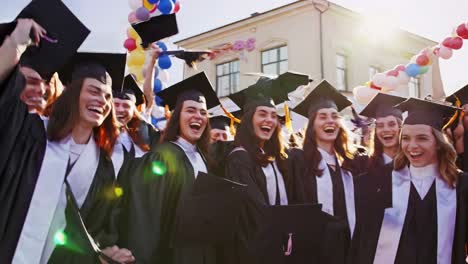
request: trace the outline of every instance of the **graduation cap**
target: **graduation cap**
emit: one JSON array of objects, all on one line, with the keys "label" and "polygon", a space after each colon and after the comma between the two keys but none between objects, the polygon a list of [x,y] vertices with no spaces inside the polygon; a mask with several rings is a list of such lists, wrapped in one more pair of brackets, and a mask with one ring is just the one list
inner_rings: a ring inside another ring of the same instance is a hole
[{"label": "graduation cap", "polygon": [[219,115],[221,116],[210,117],[210,124],[212,129],[215,129],[226,130],[226,127],[229,127],[231,122],[231,119],[228,117],[224,115]]},{"label": "graduation cap", "polygon": [[394,106],[406,100],[405,98],[398,96],[381,93],[378,93],[360,113],[360,115],[372,118],[377,118],[384,117],[392,115],[400,119],[403,119],[402,115],[402,111]]},{"label": "graduation cap", "polygon": [[299,205],[277,206],[269,207],[265,218],[265,222],[261,224],[261,229],[254,238],[250,247],[252,252],[259,257],[259,263],[269,263],[273,264],[286,263],[344,263],[347,251],[346,245],[347,227],[346,222],[335,217],[322,212],[320,204],[301,204]]},{"label": "graduation cap", "polygon": [[[38,46],[29,46],[26,51],[22,54],[20,61],[20,65],[30,67],[38,72],[44,80],[48,80],[52,77],[53,73],[58,71],[78,49],[87,37],[90,32],[81,22],[66,6],[61,0],[36,0],[29,3],[20,13],[16,19],[24,18],[28,18],[32,19],[40,25],[47,31],[47,35],[41,39]],[[6,36],[11,34],[16,27],[17,21],[10,23],[0,25],[0,39],[2,44]],[[29,35],[35,35],[32,31]]]},{"label": "graduation cap", "polygon": [[468,104],[468,85],[465,85],[464,87],[458,90],[451,95],[446,98],[446,101],[450,102],[454,105],[458,107],[460,107],[464,105],[464,104]]},{"label": "graduation cap", "polygon": [[133,75],[129,74],[124,79],[123,84],[120,90],[113,90],[113,97],[125,100],[130,100],[134,102],[136,106],[137,106],[141,105],[144,101],[144,95],[141,89],[134,78]]},{"label": "graduation cap", "polygon": [[245,111],[247,109],[252,107],[263,106],[275,107],[275,104],[279,104],[288,100],[288,93],[293,92],[298,86],[305,85],[312,81],[307,75],[289,71],[280,75],[276,78],[272,78],[261,76],[256,83],[236,93],[229,95],[230,99]]},{"label": "graduation cap", "polygon": [[431,101],[414,98],[410,98],[406,100],[395,106],[397,108],[404,112],[404,111],[408,111],[408,117],[404,120],[404,124],[414,125],[417,124],[422,124],[430,126],[438,130],[442,130],[446,127],[453,123],[457,118],[458,113],[459,109],[454,107]]},{"label": "graduation cap", "polygon": [[338,112],[349,106],[353,104],[347,97],[343,95],[326,80],[322,80],[306,97],[306,98],[293,109],[293,111],[305,117],[309,117],[310,113],[318,110],[324,108],[335,108]]},{"label": "graduation cap", "polygon": [[212,108],[220,104],[219,100],[212,86],[204,71],[192,76],[157,93],[156,95],[162,99],[163,103],[168,106],[170,110],[174,109],[178,103],[181,103],[188,100],[191,100],[202,103],[206,103],[208,109]]},{"label": "graduation cap", "polygon": [[207,244],[212,244],[232,240],[236,229],[238,228],[238,217],[240,213],[246,193],[247,186],[215,175],[199,172],[196,179],[190,196],[183,200],[177,209],[173,240],[175,246],[197,246]]},{"label": "graduation cap", "polygon": [[[60,71],[59,76],[62,82],[66,85],[77,79],[86,78],[91,78],[96,79],[105,84],[112,82],[112,89],[119,92],[122,88],[125,73],[126,57],[126,53],[103,53],[81,52],[80,53],[76,53]],[[112,79],[110,81],[108,77]]]},{"label": "graduation cap", "polygon": [[208,50],[176,50],[172,51],[165,51],[160,55],[172,55],[182,60],[184,60],[189,67],[194,68],[197,62],[200,62],[206,59],[206,55],[208,55],[212,53],[212,51]]},{"label": "graduation cap", "polygon": [[160,40],[174,35],[178,33],[178,29],[177,22],[175,13],[168,15],[161,15],[153,17],[150,20],[142,22],[136,24],[132,24],[132,26],[138,34],[142,40],[142,46],[146,48],[150,44]]}]

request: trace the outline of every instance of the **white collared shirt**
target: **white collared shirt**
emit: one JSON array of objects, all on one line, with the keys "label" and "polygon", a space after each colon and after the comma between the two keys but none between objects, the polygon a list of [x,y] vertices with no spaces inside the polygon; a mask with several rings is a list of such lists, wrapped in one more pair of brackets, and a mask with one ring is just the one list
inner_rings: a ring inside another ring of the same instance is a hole
[{"label": "white collared shirt", "polygon": [[[275,205],[276,201],[276,179],[277,177],[278,181],[278,187],[280,198],[280,205],[287,205],[288,203],[285,187],[284,180],[282,175],[275,161],[271,162],[267,167],[262,167],[262,170],[265,175],[266,179],[267,189],[270,205]],[[276,172],[276,176],[275,178],[275,170]]]},{"label": "white collared shirt", "polygon": [[332,166],[336,166],[336,158],[335,153],[331,154],[324,150],[319,147],[316,149],[318,149],[322,157],[322,158],[326,163],[327,164]]},{"label": "white collared shirt", "polygon": [[424,167],[414,167],[411,165],[409,167],[411,180],[422,200],[425,197],[432,185],[436,177],[440,175],[438,168],[438,164],[431,164]]},{"label": "white collared shirt", "polygon": [[185,153],[189,160],[194,170],[195,179],[196,178],[198,174],[198,172],[202,172],[207,173],[207,170],[206,165],[200,154],[197,149],[196,145],[190,143],[181,137],[177,137],[179,138],[175,141],[173,143],[181,147]]},{"label": "white collared shirt", "polygon": [[386,155],[388,154],[383,153],[382,155],[384,163],[384,164],[388,164],[394,161],[393,160],[390,156]]}]

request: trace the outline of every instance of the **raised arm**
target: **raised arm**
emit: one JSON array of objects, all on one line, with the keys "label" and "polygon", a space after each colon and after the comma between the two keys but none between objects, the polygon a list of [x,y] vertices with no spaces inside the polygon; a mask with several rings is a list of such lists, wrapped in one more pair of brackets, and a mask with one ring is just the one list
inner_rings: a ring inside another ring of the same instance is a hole
[{"label": "raised arm", "polygon": [[0,83],[3,82],[13,69],[19,62],[21,56],[29,45],[38,45],[41,39],[47,32],[39,25],[31,19],[19,19],[15,28],[11,35],[7,36],[0,47],[0,58],[2,58],[0,61]]}]

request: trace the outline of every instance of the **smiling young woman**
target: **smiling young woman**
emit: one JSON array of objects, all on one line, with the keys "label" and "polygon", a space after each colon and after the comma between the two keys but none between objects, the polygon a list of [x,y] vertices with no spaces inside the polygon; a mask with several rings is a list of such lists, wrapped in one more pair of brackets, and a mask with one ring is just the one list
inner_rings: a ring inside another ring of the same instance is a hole
[{"label": "smiling young woman", "polygon": [[[379,263],[383,261],[399,263],[464,263],[466,257],[465,246],[468,240],[467,232],[468,220],[466,212],[468,201],[468,176],[457,169],[455,162],[457,153],[441,132],[458,109],[433,102],[410,98],[396,107],[409,113],[402,126],[399,150],[395,158],[393,167],[387,166],[378,171],[370,171],[368,175],[364,175],[360,183],[367,186],[366,191],[361,194],[358,202],[360,214],[357,223],[356,233],[352,245],[353,263]],[[378,181],[372,179],[382,179]]]}]

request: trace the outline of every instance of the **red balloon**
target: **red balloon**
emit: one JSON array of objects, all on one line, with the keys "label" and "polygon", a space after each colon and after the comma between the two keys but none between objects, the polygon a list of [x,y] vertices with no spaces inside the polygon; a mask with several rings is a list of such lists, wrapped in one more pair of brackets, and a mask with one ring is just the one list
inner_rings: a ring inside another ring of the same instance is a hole
[{"label": "red balloon", "polygon": [[397,77],[398,75],[398,70],[392,70],[388,71],[386,75],[388,76],[392,76]]},{"label": "red balloon", "polygon": [[447,39],[446,37],[442,43],[442,45],[447,47],[452,48],[451,45],[452,43],[451,42],[452,38],[451,37],[447,37]]},{"label": "red balloon", "polygon": [[130,52],[136,49],[137,47],[135,39],[129,38],[127,39],[126,39],[124,43],[124,47]]},{"label": "red balloon", "polygon": [[453,37],[451,41],[452,48],[451,46],[451,48],[456,50],[460,49],[463,45],[463,39],[459,37]]},{"label": "red balloon", "polygon": [[464,39],[468,39],[468,29],[465,25],[464,23],[462,24],[460,24],[457,28],[456,33],[457,31],[458,36],[462,37]]},{"label": "red balloon", "polygon": [[180,9],[180,2],[178,1],[176,1],[174,8],[174,13],[178,13]]},{"label": "red balloon", "polygon": [[429,58],[425,55],[422,54],[418,56],[416,60],[416,63],[421,66],[425,66],[428,65],[429,62]]}]

